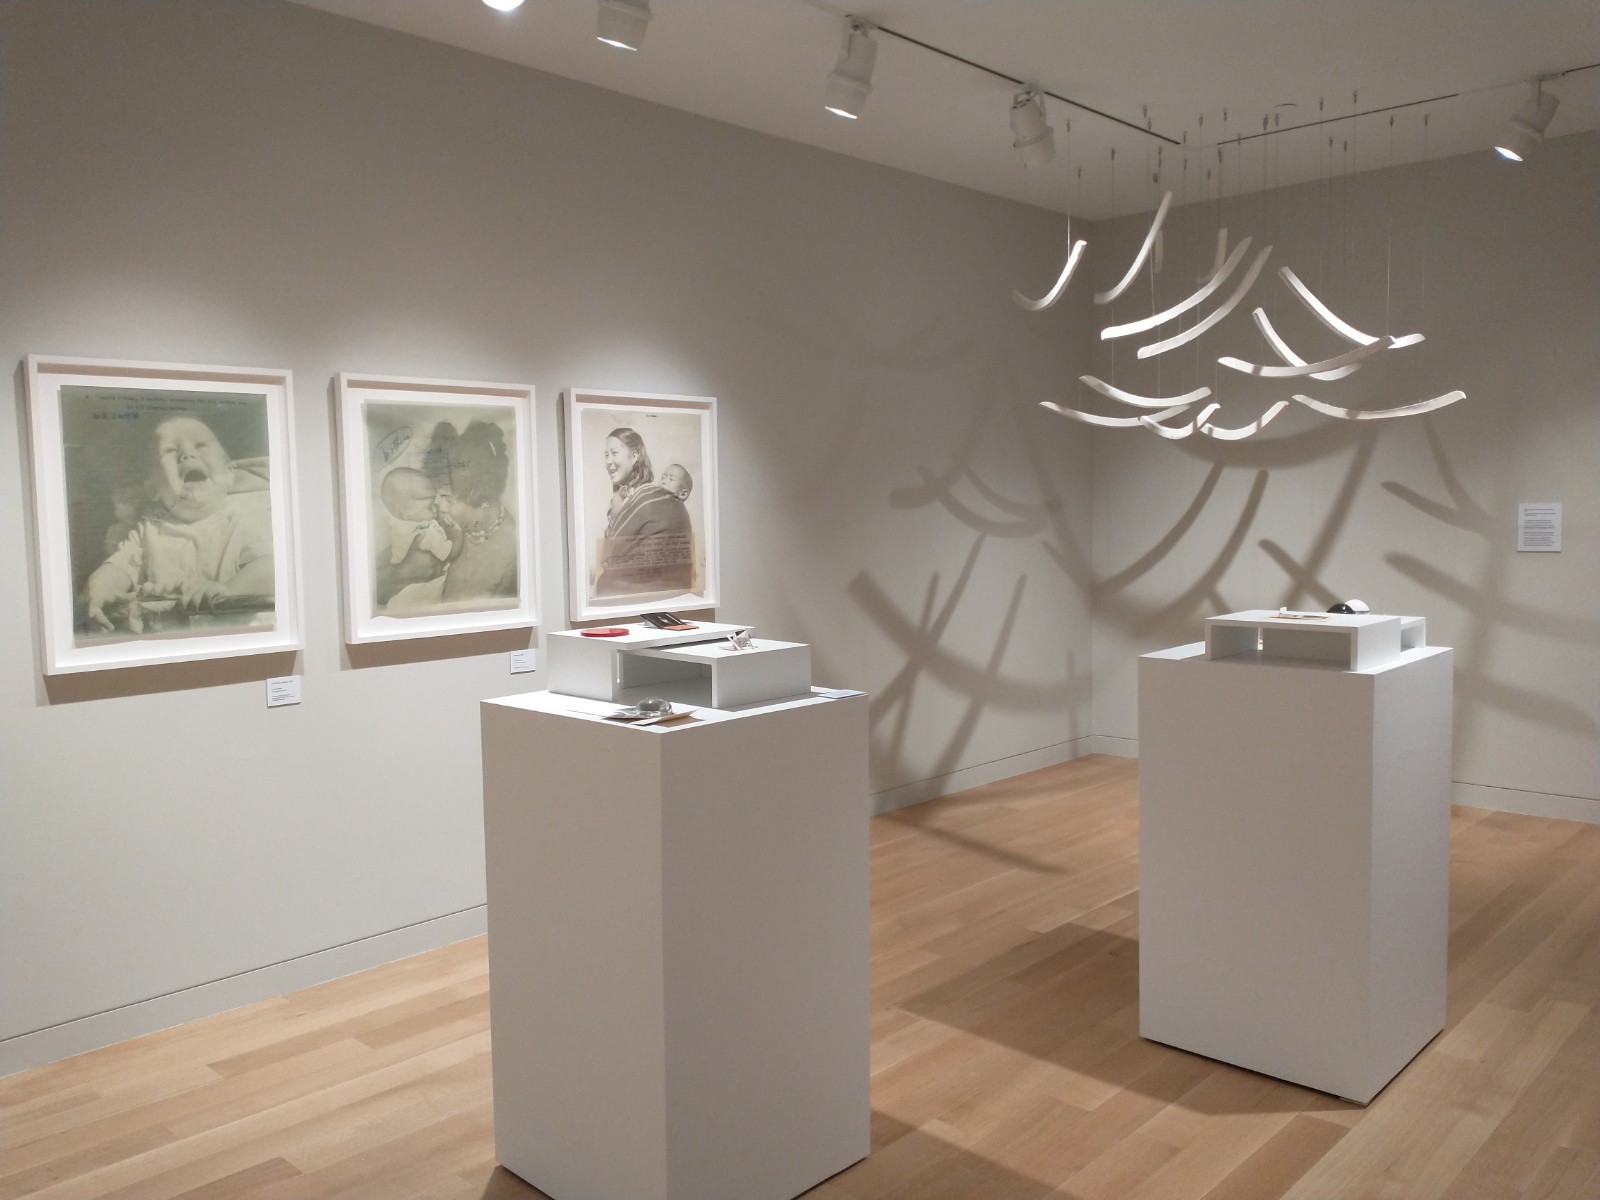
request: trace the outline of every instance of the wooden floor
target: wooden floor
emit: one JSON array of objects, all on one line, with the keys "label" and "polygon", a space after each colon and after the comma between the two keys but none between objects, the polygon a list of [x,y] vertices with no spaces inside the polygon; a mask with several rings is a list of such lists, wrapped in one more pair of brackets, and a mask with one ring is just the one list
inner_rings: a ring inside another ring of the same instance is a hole
[{"label": "wooden floor", "polygon": [[[1458,808],[1453,817],[1448,1028],[1367,1109],[1139,1039],[1137,1031],[1136,763],[1092,756],[873,820],[873,1154],[808,1194],[814,1200],[1281,1200],[1600,1198],[1600,827]],[[50,1198],[479,1198],[541,1195],[493,1163],[484,942],[477,939],[0,1081],[0,1198]]]}]

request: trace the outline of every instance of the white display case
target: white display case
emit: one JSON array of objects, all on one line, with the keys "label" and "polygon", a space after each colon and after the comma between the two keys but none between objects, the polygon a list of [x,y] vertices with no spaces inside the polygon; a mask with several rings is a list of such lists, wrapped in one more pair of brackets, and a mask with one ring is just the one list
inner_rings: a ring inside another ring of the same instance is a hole
[{"label": "white display case", "polygon": [[[1403,618],[1349,619],[1311,633],[1297,627],[1281,642],[1271,612],[1261,611],[1208,621],[1208,640],[1144,655],[1139,664],[1140,806],[1140,1027],[1142,1036],[1362,1103],[1369,1101],[1444,1026],[1447,943],[1452,651],[1421,645],[1421,620]],[[1350,667],[1373,653],[1372,630],[1389,640],[1389,656],[1375,665]],[[1257,645],[1225,654],[1230,638],[1252,639]],[[1401,649],[1400,634],[1414,629],[1419,645]]]},{"label": "white display case", "polygon": [[812,696],[731,712],[701,709],[683,724],[638,727],[603,720],[611,702],[537,692],[483,703],[482,716],[495,1140],[498,1159],[507,1169],[560,1200],[789,1200],[867,1155],[870,1145],[867,709],[864,695]]},{"label": "white display case", "polygon": [[723,709],[809,694],[812,686],[809,645],[755,638],[747,649],[734,649],[726,638],[748,627],[700,622],[694,630],[669,632],[643,624],[622,626],[628,633],[615,637],[590,637],[577,630],[551,633],[547,641],[550,691],[627,705],[645,696],[658,696],[677,703]]},{"label": "white display case", "polygon": [[1205,629],[1207,659],[1253,657],[1310,662],[1329,662],[1348,670],[1362,670],[1389,662],[1402,652],[1426,644],[1424,618],[1367,614],[1293,613],[1282,610],[1248,610],[1207,619]]}]

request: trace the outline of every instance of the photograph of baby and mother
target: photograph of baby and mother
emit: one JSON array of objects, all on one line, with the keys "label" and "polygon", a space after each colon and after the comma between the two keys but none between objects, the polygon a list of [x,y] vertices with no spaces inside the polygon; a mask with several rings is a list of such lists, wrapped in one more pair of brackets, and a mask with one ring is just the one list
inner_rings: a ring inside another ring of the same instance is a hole
[{"label": "photograph of baby and mother", "polygon": [[515,414],[507,408],[370,402],[364,407],[369,453],[373,612],[392,618],[517,607],[520,599],[520,575]]}]

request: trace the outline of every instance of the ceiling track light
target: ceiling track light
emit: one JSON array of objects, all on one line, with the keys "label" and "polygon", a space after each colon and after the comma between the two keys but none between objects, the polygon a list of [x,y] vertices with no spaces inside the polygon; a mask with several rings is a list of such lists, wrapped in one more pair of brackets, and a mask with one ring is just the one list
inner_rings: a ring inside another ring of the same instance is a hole
[{"label": "ceiling track light", "polygon": [[1015,94],[1010,109],[1009,123],[1013,138],[1013,147],[1020,155],[1025,167],[1030,168],[1047,165],[1055,159],[1054,131],[1046,122],[1043,92],[1038,88],[1031,85]]},{"label": "ceiling track light", "polygon": [[875,63],[877,45],[870,35],[872,27],[856,18],[849,18],[846,23],[845,36],[835,67],[828,77],[825,89],[824,106],[827,111],[848,119],[858,118],[871,91],[871,79]]},{"label": "ceiling track light", "polygon": [[640,49],[651,17],[649,0],[598,0],[597,23],[597,40],[618,48],[635,51]]},{"label": "ceiling track light", "polygon": [[1534,153],[1543,142],[1544,134],[1559,104],[1559,97],[1542,91],[1542,79],[1534,79],[1528,100],[1509,120],[1495,143],[1496,151],[1507,160],[1521,162]]},{"label": "ceiling track light", "polygon": [[523,2],[523,0],[483,0],[484,4],[491,8],[501,12],[505,12],[509,13],[519,7]]}]

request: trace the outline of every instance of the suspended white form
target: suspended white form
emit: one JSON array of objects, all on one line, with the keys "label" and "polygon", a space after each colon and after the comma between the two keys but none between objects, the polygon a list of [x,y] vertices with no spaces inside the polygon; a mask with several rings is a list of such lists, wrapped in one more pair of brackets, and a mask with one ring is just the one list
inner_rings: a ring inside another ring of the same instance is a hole
[{"label": "suspended white form", "polygon": [[1086,240],[1080,239],[1071,246],[1066,262],[1056,283],[1045,296],[1037,300],[1031,300],[1015,289],[1011,292],[1012,298],[1019,306],[1029,311],[1041,311],[1053,305],[1061,295],[1076,269],[1087,246]]},{"label": "suspended white form", "polygon": [[[1288,266],[1279,267],[1278,274],[1314,315],[1328,328],[1351,342],[1364,346],[1378,342],[1379,338],[1356,329],[1335,314],[1305,286]],[[1420,332],[1390,338],[1390,348],[1398,348],[1415,344],[1426,339]]]},{"label": "suspended white form", "polygon": [[1270,245],[1259,252],[1245,275],[1228,298],[1216,309],[1189,328],[1165,340],[1140,347],[1135,355],[1140,359],[1148,358],[1186,344],[1204,334],[1225,318],[1232,311],[1254,283],[1272,250]]},{"label": "suspended white form", "polygon": [[1101,340],[1108,340],[1146,331],[1155,328],[1195,307],[1211,296],[1234,272],[1252,240],[1248,237],[1242,240],[1219,270],[1201,287],[1183,300],[1163,311],[1142,319],[1120,325],[1104,327],[1100,334]]},{"label": "suspended white form", "polygon": [[[1258,307],[1252,313],[1257,325],[1264,337],[1275,352],[1287,363],[1294,366],[1306,366],[1306,361],[1291,350],[1274,328],[1262,308]],[[1361,364],[1357,362],[1332,370],[1314,371],[1311,377],[1319,380],[1330,381],[1345,377],[1360,369]]]},{"label": "suspended white form", "polygon": [[[1260,306],[1251,313],[1264,339],[1285,365],[1259,364],[1231,356],[1217,357],[1218,364],[1255,377],[1273,379],[1304,378],[1335,382],[1357,371],[1365,360],[1385,351],[1410,346],[1425,340],[1424,334],[1370,335],[1345,322],[1315,295],[1286,265],[1277,272],[1292,292],[1327,328],[1355,346],[1355,350],[1309,363],[1284,342]],[[1198,432],[1220,441],[1242,441],[1256,434],[1288,408],[1290,400],[1275,401],[1255,421],[1239,426],[1218,426],[1209,419],[1220,410],[1219,402],[1208,403],[1185,424],[1165,424],[1212,395],[1212,388],[1202,386],[1176,397],[1152,397],[1122,389],[1091,375],[1081,375],[1081,382],[1102,396],[1119,403],[1158,411],[1125,417],[1104,416],[1043,400],[1040,406],[1070,419],[1094,426],[1120,428],[1143,426],[1167,440],[1181,440]],[[1197,279],[1197,290],[1165,310],[1137,320],[1101,329],[1101,340],[1111,340],[1154,329],[1202,304],[1216,293],[1237,270],[1251,243],[1247,236],[1229,253],[1227,228],[1218,229],[1213,267]],[[1274,247],[1262,248],[1224,302],[1192,326],[1166,339],[1137,348],[1141,361],[1194,341],[1223,321],[1255,284]],[[1465,391],[1454,390],[1427,400],[1380,410],[1347,409],[1294,393],[1291,400],[1327,417],[1352,421],[1397,418],[1432,412],[1465,399]],[[1111,303],[1126,291],[1155,250],[1159,256],[1162,226],[1171,204],[1172,192],[1165,193],[1133,263],[1115,287],[1094,297],[1097,304]],[[1058,280],[1046,295],[1034,301],[1015,289],[1011,298],[1023,309],[1038,312],[1057,302],[1083,259],[1087,244],[1081,239],[1072,244]]]},{"label": "suspended white form", "polygon": [[1137,418],[1138,422],[1162,437],[1171,440],[1178,440],[1190,436],[1199,428],[1221,407],[1217,403],[1211,403],[1202,408],[1198,415],[1188,425],[1172,427],[1161,424],[1160,419],[1164,414],[1147,415]]},{"label": "suspended white form", "polygon": [[1148,397],[1125,391],[1089,375],[1082,375],[1079,379],[1091,389],[1111,399],[1130,405],[1139,407],[1160,408],[1175,405],[1181,409],[1211,395],[1211,388],[1203,386],[1183,395],[1169,398]]},{"label": "suspended white form", "polygon": [[1363,420],[1384,419],[1416,415],[1439,409],[1455,403],[1465,398],[1464,391],[1454,390],[1433,398],[1410,404],[1382,410],[1359,410],[1337,407],[1300,394],[1292,395],[1293,400],[1324,415],[1345,420]]},{"label": "suspended white form", "polygon": [[1289,406],[1289,401],[1277,401],[1266,410],[1263,415],[1254,422],[1244,426],[1230,428],[1220,427],[1207,422],[1201,425],[1200,432],[1208,436],[1221,440],[1242,440],[1258,432]]},{"label": "suspended white form", "polygon": [[1229,355],[1217,358],[1219,364],[1253,376],[1265,378],[1292,378],[1308,376],[1323,377],[1328,373],[1353,364],[1358,365],[1363,361],[1391,347],[1394,340],[1386,337],[1372,343],[1315,363],[1281,366],[1252,363]]},{"label": "suspended white form", "polygon": [[1179,404],[1153,414],[1125,417],[1107,417],[1070,408],[1048,401],[1041,401],[1040,406],[1077,421],[1092,425],[1107,427],[1132,427],[1150,419],[1163,420],[1179,414],[1189,408],[1189,404]]},{"label": "suspended white form", "polygon": [[1171,204],[1172,192],[1165,193],[1156,213],[1151,226],[1133,262],[1120,282],[1107,292],[1096,293],[1093,301],[1097,304],[1108,304],[1119,298],[1136,277],[1149,255],[1169,209]]}]

